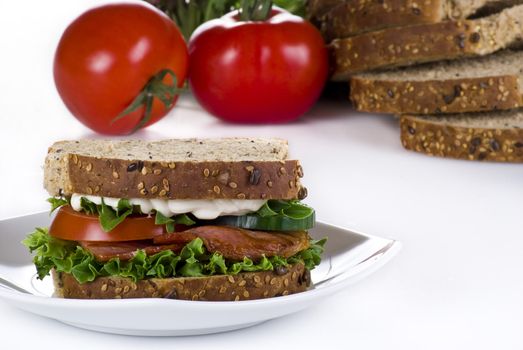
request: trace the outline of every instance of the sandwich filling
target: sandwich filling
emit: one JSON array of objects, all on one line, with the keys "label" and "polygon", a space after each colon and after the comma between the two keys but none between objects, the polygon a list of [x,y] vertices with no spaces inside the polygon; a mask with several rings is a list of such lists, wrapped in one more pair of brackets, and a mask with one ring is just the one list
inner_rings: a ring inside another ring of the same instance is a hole
[{"label": "sandwich filling", "polygon": [[[178,199],[174,200],[160,199],[152,199],[132,198],[128,200],[131,205],[136,206],[141,213],[148,214],[155,212],[159,212],[166,217],[170,217],[174,215],[191,213],[198,219],[210,220],[225,215],[233,215],[237,216],[257,211],[268,201],[264,200],[217,199],[215,200],[200,200]],[[114,210],[118,209],[119,198],[103,197],[89,195],[73,194],[71,197],[70,204],[73,209],[77,211],[82,211],[82,197],[100,206],[103,202]]]},{"label": "sandwich filling", "polygon": [[300,263],[310,270],[320,263],[325,240],[312,240],[306,230],[313,227],[315,220],[314,210],[297,200],[155,200],[106,198],[76,194],[70,197],[50,198],[51,211],[58,211],[49,229],[38,228],[22,242],[35,254],[34,260],[40,280],[52,271],[69,273],[80,283],[90,282],[100,276],[118,276],[131,278],[135,282],[146,278],[199,277],[220,274],[232,275],[247,271],[283,271],[290,265]]}]

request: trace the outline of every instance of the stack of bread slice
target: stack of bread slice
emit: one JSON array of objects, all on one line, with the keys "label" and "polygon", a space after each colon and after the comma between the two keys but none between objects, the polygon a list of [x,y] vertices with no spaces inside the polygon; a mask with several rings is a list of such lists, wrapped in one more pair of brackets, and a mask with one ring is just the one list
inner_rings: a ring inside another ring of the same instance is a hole
[{"label": "stack of bread slice", "polygon": [[332,79],[338,81],[350,81],[350,97],[356,109],[367,112],[396,114],[400,116],[402,142],[405,148],[432,155],[477,160],[523,162],[523,109],[523,71],[523,51],[518,51],[523,45],[523,0],[337,0],[311,0],[309,4],[310,14],[328,42],[332,58]]}]

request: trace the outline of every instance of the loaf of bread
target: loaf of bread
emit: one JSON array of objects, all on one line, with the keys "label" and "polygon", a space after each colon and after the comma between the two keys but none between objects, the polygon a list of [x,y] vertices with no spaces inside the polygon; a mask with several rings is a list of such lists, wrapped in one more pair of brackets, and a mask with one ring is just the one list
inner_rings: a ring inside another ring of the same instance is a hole
[{"label": "loaf of bread", "polygon": [[150,142],[139,140],[113,141],[101,140],[60,141],[52,145],[49,149],[44,168],[44,186],[52,196],[69,195],[74,193],[121,198],[207,199],[292,199],[303,198],[306,194],[305,188],[301,187],[300,178],[304,175],[298,160],[287,160],[288,147],[286,141],[279,139],[266,139],[231,138],[227,139],[194,139],[170,140]]},{"label": "loaf of bread", "polygon": [[483,57],[441,62],[377,73],[362,73],[354,75],[350,82],[351,86],[350,97],[356,109],[367,112],[401,114],[432,114],[474,112],[511,109],[523,106],[523,51],[503,51],[496,54]]},{"label": "loaf of bread", "polygon": [[232,301],[268,298],[306,291],[311,284],[310,273],[303,264],[295,264],[287,267],[283,267],[273,271],[245,272],[234,275],[216,275],[208,277],[193,277],[153,278],[141,280],[134,282],[130,279],[116,276],[98,277],[94,281],[81,284],[70,274],[52,271],[56,297],[82,299],[113,299],[136,298],[164,298],[184,300],[217,301]]},{"label": "loaf of bread", "polygon": [[[436,23],[449,20],[466,19],[473,15],[493,13],[509,6],[523,3],[522,0],[439,0],[424,1],[402,0],[348,0],[340,2],[333,8],[327,8],[328,10],[321,18],[321,28],[324,35],[329,41],[336,38],[345,38],[363,33],[387,28],[408,26],[417,24]],[[318,4],[315,4],[314,10],[318,11]]]},{"label": "loaf of bread", "polygon": [[517,5],[487,17],[467,20],[449,21],[392,28],[366,33],[348,38],[335,40],[329,45],[334,64],[332,79],[337,80],[346,80],[356,73],[371,70],[407,66],[419,63],[487,55],[505,48],[521,45],[523,41],[523,5]]},{"label": "loaf of bread", "polygon": [[523,162],[523,110],[512,110],[510,111],[489,112],[474,114],[461,114],[441,116],[419,116],[405,115],[400,117],[401,139],[403,146],[407,149],[435,156],[473,160],[480,160],[506,162]]}]

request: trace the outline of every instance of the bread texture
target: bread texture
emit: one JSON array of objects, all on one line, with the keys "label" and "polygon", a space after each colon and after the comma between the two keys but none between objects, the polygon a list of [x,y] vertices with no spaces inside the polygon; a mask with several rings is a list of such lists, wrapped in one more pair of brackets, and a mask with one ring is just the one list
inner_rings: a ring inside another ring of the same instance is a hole
[{"label": "bread texture", "polygon": [[206,199],[290,199],[303,198],[307,193],[300,183],[303,172],[298,160],[287,160],[288,147],[286,141],[278,139],[225,138],[227,139],[189,139],[154,141],[129,140],[124,141],[91,140],[69,141],[60,141],[50,147],[44,164],[44,186],[51,196],[67,195],[75,193],[120,198]]},{"label": "bread texture", "polygon": [[443,116],[417,116],[407,115],[400,117],[401,139],[403,145],[406,149],[424,153],[428,155],[461,159],[520,163],[523,162],[523,110],[513,110],[511,111],[490,112],[474,114],[462,114]]},{"label": "bread texture", "polygon": [[444,21],[465,19],[473,15],[493,13],[507,7],[517,4],[521,4],[523,1],[519,0],[439,0],[426,1],[406,0],[347,0],[339,2],[337,6],[328,9],[321,18],[321,29],[324,36],[329,41],[336,38],[343,38],[381,29],[406,26],[419,24],[436,23]]},{"label": "bread texture", "polygon": [[503,51],[498,53],[484,57],[441,62],[377,73],[362,73],[353,76],[350,82],[351,86],[350,97],[356,109],[360,111],[379,113],[404,114],[430,114],[476,112],[498,110],[506,110],[523,106],[523,51]]},{"label": "bread texture", "polygon": [[356,73],[371,70],[407,66],[420,63],[487,55],[505,48],[516,47],[521,45],[523,41],[523,4],[503,10],[502,12],[487,17],[469,20],[447,21],[436,23],[416,25],[386,29],[367,33],[344,39],[336,39],[329,45],[333,63],[333,69],[332,80],[346,80]]},{"label": "bread texture", "polygon": [[87,299],[113,299],[136,298],[163,298],[185,300],[216,301],[233,301],[269,298],[302,292],[307,290],[311,284],[310,273],[303,264],[294,264],[276,271],[246,272],[235,275],[216,275],[209,277],[181,277],[160,279],[156,278],[141,280],[135,283],[130,278],[116,277],[98,277],[94,281],[81,284],[70,274],[53,272],[53,279],[55,287],[55,296],[64,298]]},{"label": "bread texture", "polygon": [[306,11],[306,15],[307,19],[316,24],[321,23],[324,17],[329,10],[339,5],[345,1],[343,0],[307,0]]}]

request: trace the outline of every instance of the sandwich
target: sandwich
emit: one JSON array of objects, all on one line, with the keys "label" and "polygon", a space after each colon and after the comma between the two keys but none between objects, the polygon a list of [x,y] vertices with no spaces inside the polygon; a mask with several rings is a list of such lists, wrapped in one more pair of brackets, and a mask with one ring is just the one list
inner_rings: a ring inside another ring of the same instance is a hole
[{"label": "sandwich", "polygon": [[49,228],[36,228],[23,242],[33,254],[38,278],[52,275],[56,296],[65,298],[96,299],[144,298],[148,297],[210,301],[234,301],[267,298],[302,292],[311,287],[310,271],[320,263],[325,239],[313,240],[307,233],[315,224],[315,211],[300,201],[308,195],[300,180],[304,173],[298,161],[287,159],[288,149],[286,140],[276,139],[226,138],[222,139],[186,139],[153,141],[129,140],[121,141],[95,140],[63,141],[55,143],[49,148],[44,167],[44,186],[50,195],[49,200],[54,217]]}]

